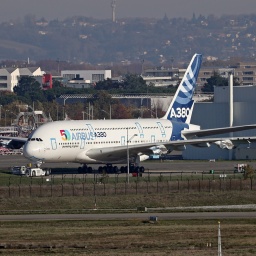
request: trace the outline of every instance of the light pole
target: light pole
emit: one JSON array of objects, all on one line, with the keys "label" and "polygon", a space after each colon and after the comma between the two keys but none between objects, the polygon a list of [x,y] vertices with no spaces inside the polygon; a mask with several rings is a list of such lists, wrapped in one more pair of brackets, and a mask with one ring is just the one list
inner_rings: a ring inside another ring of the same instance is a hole
[{"label": "light pole", "polygon": [[0,123],[1,121],[1,111],[2,105],[0,105]]},{"label": "light pole", "polygon": [[221,234],[220,225],[220,221],[217,223],[219,224],[218,231],[218,256],[222,256],[222,252],[221,239]]},{"label": "light pole", "polygon": [[104,112],[109,115],[109,119],[111,119],[111,104],[110,107],[110,112],[104,111],[106,110],[101,109],[102,112]]},{"label": "light pole", "polygon": [[129,134],[128,133],[129,132],[129,128],[127,128],[127,183],[129,184],[129,175],[130,171],[129,160],[129,141],[131,141],[136,135],[137,137],[137,134],[133,134],[131,138],[129,140],[128,137]]},{"label": "light pole", "polygon": [[5,110],[5,127],[6,125],[6,112],[9,112],[9,110]]}]

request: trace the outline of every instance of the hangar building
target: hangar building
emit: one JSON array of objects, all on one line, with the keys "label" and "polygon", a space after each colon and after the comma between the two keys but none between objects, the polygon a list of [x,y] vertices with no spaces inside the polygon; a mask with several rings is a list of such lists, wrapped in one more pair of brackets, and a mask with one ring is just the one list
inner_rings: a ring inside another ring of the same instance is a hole
[{"label": "hangar building", "polygon": [[[192,116],[191,123],[196,124],[201,126],[201,129],[205,129],[225,127],[229,126],[230,114],[230,87],[215,87],[214,94],[214,102],[199,102],[195,103],[194,110]],[[256,86],[235,86],[233,89],[233,126],[255,124],[256,122],[256,116],[255,112],[256,106]],[[183,158],[186,159],[227,159],[256,159],[256,143],[247,143],[232,150],[221,149],[214,145],[209,148],[198,148],[190,146],[183,152]],[[229,134],[219,135],[215,137],[226,137],[231,136],[235,137],[240,136],[256,136],[256,129],[251,130]]]}]

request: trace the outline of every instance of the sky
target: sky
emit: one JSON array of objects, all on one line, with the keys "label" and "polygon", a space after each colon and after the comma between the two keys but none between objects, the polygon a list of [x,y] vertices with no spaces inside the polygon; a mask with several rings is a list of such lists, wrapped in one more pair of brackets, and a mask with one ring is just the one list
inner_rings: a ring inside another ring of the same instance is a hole
[{"label": "sky", "polygon": [[[116,0],[116,19],[121,18],[136,18],[134,17],[163,18],[166,13],[168,18],[184,17],[191,18],[194,12],[196,16],[201,14],[205,16],[212,14],[218,17],[225,14],[256,14],[256,0]],[[49,20],[57,18],[60,20],[70,17],[78,15],[100,19],[111,19],[112,13],[111,4],[112,0],[0,0],[0,22],[3,22],[22,18],[26,15],[30,14],[34,15],[39,19],[43,17]]]}]

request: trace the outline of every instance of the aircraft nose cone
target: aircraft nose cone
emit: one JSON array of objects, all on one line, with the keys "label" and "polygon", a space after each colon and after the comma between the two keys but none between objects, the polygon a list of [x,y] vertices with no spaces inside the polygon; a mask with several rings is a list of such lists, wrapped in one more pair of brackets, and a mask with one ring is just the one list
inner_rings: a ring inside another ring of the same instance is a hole
[{"label": "aircraft nose cone", "polygon": [[32,152],[31,147],[29,144],[30,143],[26,143],[23,148],[23,153],[24,157],[29,158],[32,156]]},{"label": "aircraft nose cone", "polygon": [[29,142],[25,144],[23,149],[23,153],[24,157],[28,158],[29,159],[37,158],[38,157],[39,149],[32,145],[33,144]]}]

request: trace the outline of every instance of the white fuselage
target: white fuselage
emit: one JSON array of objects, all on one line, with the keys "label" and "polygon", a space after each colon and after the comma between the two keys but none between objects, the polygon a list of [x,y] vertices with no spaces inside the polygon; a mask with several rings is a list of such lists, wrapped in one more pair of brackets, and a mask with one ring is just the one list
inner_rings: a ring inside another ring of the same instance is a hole
[{"label": "white fuselage", "polygon": [[97,163],[98,161],[86,155],[87,151],[98,148],[100,149],[127,145],[127,141],[131,147],[137,144],[158,143],[163,143],[172,140],[180,139],[176,136],[180,136],[180,131],[176,131],[178,135],[174,133],[173,125],[170,120],[162,119],[126,119],[122,120],[90,120],[68,121],[58,121],[45,124],[36,129],[30,137],[24,147],[24,156],[32,161],[55,162],[68,162],[91,163]]}]

